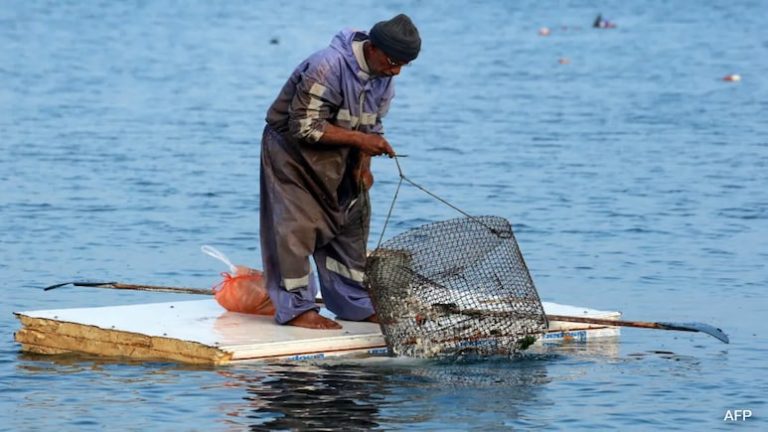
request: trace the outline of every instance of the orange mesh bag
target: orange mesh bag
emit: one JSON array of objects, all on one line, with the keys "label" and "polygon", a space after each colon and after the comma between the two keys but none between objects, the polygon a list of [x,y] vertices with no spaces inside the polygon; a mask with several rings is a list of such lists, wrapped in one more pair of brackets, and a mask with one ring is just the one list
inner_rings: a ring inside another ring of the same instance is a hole
[{"label": "orange mesh bag", "polygon": [[203,252],[222,261],[229,266],[231,272],[221,272],[223,280],[213,287],[214,295],[218,303],[228,311],[243,313],[266,315],[273,315],[275,311],[264,284],[263,272],[244,266],[232,264],[224,254],[212,247],[207,245],[202,247]]}]

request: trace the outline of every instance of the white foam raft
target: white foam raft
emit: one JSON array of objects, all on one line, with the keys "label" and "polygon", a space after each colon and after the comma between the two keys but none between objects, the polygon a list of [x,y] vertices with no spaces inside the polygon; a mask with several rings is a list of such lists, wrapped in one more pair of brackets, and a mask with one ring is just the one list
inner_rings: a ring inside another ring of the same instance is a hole
[{"label": "white foam raft", "polygon": [[[340,321],[343,326],[341,330],[313,330],[277,325],[271,317],[226,312],[212,299],[201,300],[103,307],[15,312],[23,327],[14,334],[23,351],[41,354],[83,353],[94,355],[123,357],[135,360],[164,360],[186,363],[219,365],[233,362],[272,359],[304,360],[344,355],[386,355],[386,346],[378,324],[363,322]],[[547,332],[538,339],[537,344],[561,341],[586,341],[598,338],[619,336],[619,327],[551,321]],[[544,302],[543,306],[547,314],[609,319],[620,319],[620,312],[604,311]],[[324,308],[321,313],[329,318],[334,316]]]}]

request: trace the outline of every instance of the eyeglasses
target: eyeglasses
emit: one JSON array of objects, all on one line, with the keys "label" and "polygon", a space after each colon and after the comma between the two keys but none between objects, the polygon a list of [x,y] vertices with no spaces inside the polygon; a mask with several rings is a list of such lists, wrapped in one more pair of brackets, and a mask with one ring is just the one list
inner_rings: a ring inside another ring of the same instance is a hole
[{"label": "eyeglasses", "polygon": [[386,59],[390,67],[404,67],[409,65],[409,63],[407,62],[396,62],[394,61],[382,51],[382,53]]},{"label": "eyeglasses", "polygon": [[399,62],[395,61],[388,56],[385,52],[378,47],[372,44],[371,45],[375,50],[380,52],[382,56],[386,59],[388,66],[392,68],[409,66],[411,64],[408,62]]}]

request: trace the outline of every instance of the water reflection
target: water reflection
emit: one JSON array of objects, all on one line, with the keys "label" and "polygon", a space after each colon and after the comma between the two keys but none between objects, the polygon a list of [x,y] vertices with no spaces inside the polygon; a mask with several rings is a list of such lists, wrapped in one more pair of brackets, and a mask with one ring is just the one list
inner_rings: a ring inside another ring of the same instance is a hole
[{"label": "water reflection", "polygon": [[384,397],[386,377],[357,365],[318,365],[298,364],[272,364],[263,369],[265,375],[255,378],[246,373],[221,372],[243,384],[247,395],[242,398],[248,403],[228,415],[248,419],[248,427],[253,431],[292,430],[367,430],[378,426],[379,405]]},{"label": "water reflection", "polygon": [[447,427],[477,427],[483,424],[472,413],[494,411],[511,422],[520,421],[529,407],[544,403],[551,404],[542,394],[543,387],[552,381],[547,372],[547,365],[555,356],[544,354],[515,359],[501,359],[470,363],[440,363],[400,359],[375,359],[350,362],[346,360],[316,364],[272,364],[255,374],[240,370],[228,370],[219,372],[234,381],[228,385],[245,389],[244,404],[226,409],[229,420],[254,430],[367,430],[373,429],[394,430],[420,425],[428,429],[443,429]]},{"label": "water reflection", "polygon": [[[109,421],[133,421],[142,426],[176,417],[180,406],[189,406],[187,425],[213,420],[223,430],[399,430],[417,428],[428,430],[523,429],[552,427],[557,404],[551,389],[578,384],[574,391],[605,391],[601,383],[583,383],[587,372],[615,362],[609,361],[617,351],[616,341],[601,343],[568,343],[544,347],[513,359],[501,358],[473,362],[451,363],[399,358],[336,359],[319,362],[287,362],[236,364],[229,367],[202,367],[159,362],[131,362],[124,359],[107,359],[81,355],[45,356],[21,354],[15,367],[22,381],[26,412],[47,411],[67,400],[80,405],[97,405],[113,414]],[[52,395],[47,392],[53,374],[58,387],[85,382],[90,391],[73,396],[69,394]],[[133,414],[121,417],[115,414],[119,408],[131,407]],[[623,362],[638,363],[633,358]],[[70,421],[83,420],[79,415]],[[142,420],[132,419],[138,413]]]}]

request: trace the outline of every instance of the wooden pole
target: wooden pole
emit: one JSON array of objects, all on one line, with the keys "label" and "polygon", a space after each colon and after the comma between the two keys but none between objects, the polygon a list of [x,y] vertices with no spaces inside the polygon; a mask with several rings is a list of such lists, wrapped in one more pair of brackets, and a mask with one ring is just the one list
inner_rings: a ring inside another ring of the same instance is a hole
[{"label": "wooden pole", "polygon": [[212,289],[189,288],[147,285],[127,284],[116,282],[67,282],[47,287],[43,290],[47,291],[71,284],[75,286],[101,288],[114,289],[159,292],[164,292],[201,295],[213,295],[214,293]]}]

